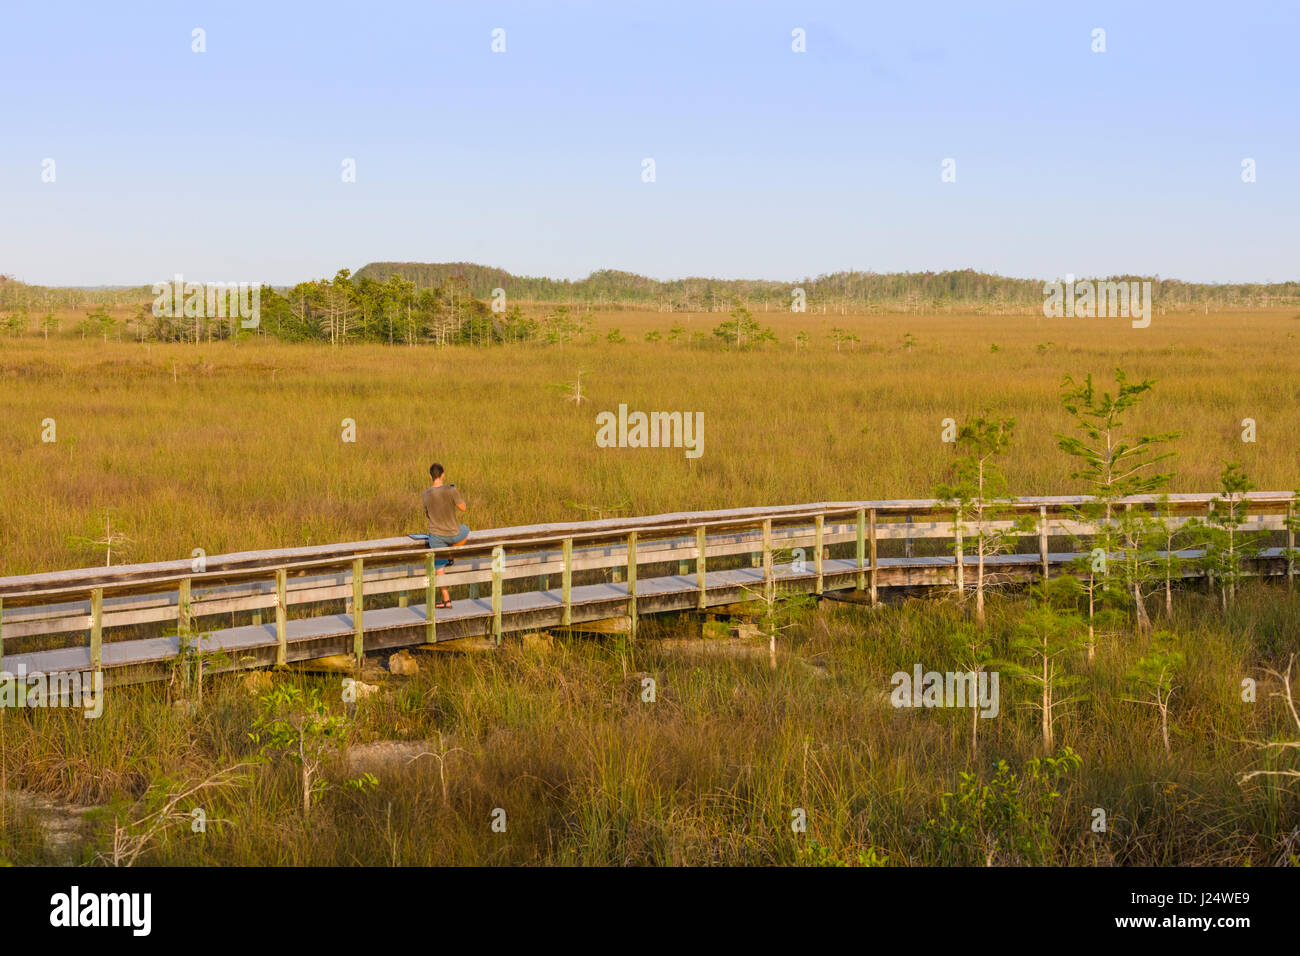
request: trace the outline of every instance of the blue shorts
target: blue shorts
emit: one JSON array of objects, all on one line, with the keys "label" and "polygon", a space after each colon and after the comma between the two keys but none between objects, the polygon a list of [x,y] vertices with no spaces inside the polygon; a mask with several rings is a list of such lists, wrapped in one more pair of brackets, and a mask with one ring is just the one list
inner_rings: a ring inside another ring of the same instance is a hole
[{"label": "blue shorts", "polygon": [[[467,525],[461,524],[457,533],[454,537],[441,536],[432,534],[428,535],[428,547],[432,549],[447,548],[465,540],[470,533]],[[447,566],[451,560],[436,560],[435,569]]]}]

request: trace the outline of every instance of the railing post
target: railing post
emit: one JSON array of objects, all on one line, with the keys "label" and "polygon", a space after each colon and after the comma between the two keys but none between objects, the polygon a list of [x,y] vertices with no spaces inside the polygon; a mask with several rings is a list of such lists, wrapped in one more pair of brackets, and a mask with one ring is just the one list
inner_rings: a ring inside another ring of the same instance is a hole
[{"label": "railing post", "polygon": [[857,516],[856,565],[858,571],[856,590],[862,591],[866,586],[866,513],[864,509],[858,509]]},{"label": "railing post", "polygon": [[358,670],[362,667],[364,659],[364,570],[363,559],[359,557],[354,559],[352,565],[353,605],[352,614],[354,625],[354,653]]},{"label": "railing post", "polygon": [[775,602],[775,586],[772,547],[772,527],[770,518],[765,518],[762,523],[762,564],[764,583],[764,601],[770,606]]},{"label": "railing post", "polygon": [[502,545],[498,545],[493,548],[491,565],[492,581],[492,594],[491,599],[493,620],[492,631],[495,642],[500,645],[502,641],[502,614],[503,592],[504,549]]},{"label": "railing post", "polygon": [[0,670],[4,669],[3,668],[4,647],[3,644],[3,598],[0,596]]},{"label": "railing post", "polygon": [[878,604],[878,565],[877,542],[877,516],[876,509],[871,509],[869,513],[868,525],[869,533],[870,577],[870,595],[871,605]]},{"label": "railing post", "polygon": [[568,627],[572,622],[572,564],[573,542],[572,538],[565,538],[562,545],[563,559],[562,586],[563,613],[562,624]]},{"label": "railing post", "polygon": [[698,597],[697,609],[703,611],[707,606],[707,535],[705,526],[701,525],[696,527],[696,570]]},{"label": "railing post", "polygon": [[[178,643],[178,655],[183,656],[192,645],[193,633],[193,622],[191,614],[191,579],[185,578],[180,581],[178,587],[177,631]],[[187,661],[185,668],[183,679],[188,685],[190,677]]]},{"label": "railing post", "polygon": [[187,578],[180,581],[178,588],[178,651],[184,652],[189,643],[193,628],[191,612],[191,579]]},{"label": "railing post", "polygon": [[285,568],[276,569],[276,606],[277,666],[283,667],[287,665],[287,572]]},{"label": "railing post", "polygon": [[954,527],[955,589],[959,600],[964,600],[964,523],[960,504],[954,513]]},{"label": "railing post", "polygon": [[426,644],[436,644],[436,633],[435,606],[437,602],[435,554],[432,550],[426,555],[426,574],[427,578],[426,587]]},{"label": "railing post", "polygon": [[[1214,577],[1212,565],[1207,564],[1205,573],[1207,589],[1207,594],[1213,595],[1214,585]],[[1207,524],[1211,522],[1215,510],[1214,499],[1212,498],[1207,501],[1206,516]]]},{"label": "railing post", "polygon": [[824,538],[824,515],[818,514],[815,518],[815,572],[816,576],[815,593],[820,596],[824,590],[823,558]]},{"label": "railing post", "polygon": [[628,605],[628,615],[630,619],[631,632],[632,638],[636,637],[638,626],[637,603],[636,597],[637,587],[637,533],[633,531],[628,533],[627,544],[627,589],[629,598]]},{"label": "railing post", "polygon": [[1042,567],[1044,587],[1050,578],[1049,551],[1048,519],[1046,505],[1041,505],[1040,510],[1039,548]]},{"label": "railing post", "polygon": [[91,592],[90,661],[93,672],[100,672],[102,665],[102,622],[103,588],[94,588]]},{"label": "railing post", "polygon": [[1292,498],[1287,503],[1287,587],[1294,587],[1296,572],[1296,499]]}]

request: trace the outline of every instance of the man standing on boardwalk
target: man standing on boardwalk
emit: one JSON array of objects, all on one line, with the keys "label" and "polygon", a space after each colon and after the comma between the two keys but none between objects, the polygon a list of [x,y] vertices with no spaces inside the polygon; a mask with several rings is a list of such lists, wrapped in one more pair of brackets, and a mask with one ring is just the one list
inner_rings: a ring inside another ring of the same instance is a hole
[{"label": "man standing on boardwalk", "polygon": [[[445,470],[441,464],[435,463],[429,467],[433,485],[422,493],[422,503],[427,521],[429,549],[453,547],[465,542],[469,535],[469,527],[459,521],[458,512],[467,511],[467,504],[455,485],[444,483]],[[442,588],[442,601],[436,604],[436,608],[451,608],[449,589]],[[435,561],[436,575],[444,575],[446,566],[452,563],[451,559]]]}]

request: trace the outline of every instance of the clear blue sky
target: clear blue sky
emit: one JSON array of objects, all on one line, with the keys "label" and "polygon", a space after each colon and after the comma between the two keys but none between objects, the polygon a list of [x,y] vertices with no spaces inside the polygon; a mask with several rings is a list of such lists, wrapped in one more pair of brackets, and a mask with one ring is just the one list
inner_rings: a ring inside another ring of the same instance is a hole
[{"label": "clear blue sky", "polygon": [[[182,273],[192,280],[295,282],[376,260],[473,261],[531,275],[579,278],[598,268],[619,268],[665,279],[687,275],[791,279],[848,268],[882,271],[968,268],[1032,277],[1140,272],[1207,282],[1300,279],[1300,80],[1295,48],[1300,18],[1295,2],[953,3],[673,3],[279,3],[32,3],[7,5],[0,35],[0,271],[40,284],[138,284]],[[1244,157],[1257,160],[1257,183],[1241,182]],[[491,30],[506,30],[506,53],[491,53]],[[806,30],[807,53],[791,52],[792,29]],[[340,182],[343,159],[356,159],[357,182]],[[193,28],[206,30],[206,53],[191,53]],[[1093,28],[1106,29],[1106,53],[1091,52]],[[940,182],[943,159],[956,160],[956,183]],[[655,159],[656,182],[641,182],[641,161]],[[41,183],[43,159],[55,159],[55,183]]]}]

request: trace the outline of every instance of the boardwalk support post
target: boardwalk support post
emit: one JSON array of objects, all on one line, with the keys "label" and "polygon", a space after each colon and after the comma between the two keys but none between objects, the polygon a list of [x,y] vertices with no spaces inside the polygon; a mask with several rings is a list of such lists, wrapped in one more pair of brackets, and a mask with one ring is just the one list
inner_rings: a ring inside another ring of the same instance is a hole
[{"label": "boardwalk support post", "polygon": [[772,524],[770,518],[765,518],[762,524],[762,566],[764,582],[764,600],[770,610],[775,601],[775,585],[772,546]]},{"label": "boardwalk support post", "polygon": [[573,538],[565,538],[562,545],[563,561],[562,584],[562,594],[563,608],[562,625],[569,626],[572,622],[572,568]]},{"label": "boardwalk support post", "polygon": [[869,541],[870,563],[870,599],[873,606],[877,604],[879,599],[878,590],[878,574],[877,529],[877,512],[874,508],[869,511]]},{"label": "boardwalk support post", "polygon": [[0,596],[0,670],[3,670],[3,658],[4,654],[3,641],[3,598]]},{"label": "boardwalk support post", "polygon": [[628,602],[628,615],[630,619],[630,633],[632,638],[636,639],[638,626],[637,603],[637,534],[634,530],[627,535],[627,580]]},{"label": "boardwalk support post", "polygon": [[701,525],[696,528],[696,570],[698,597],[698,609],[702,611],[707,608],[707,561],[706,550],[707,534],[705,526]]},{"label": "boardwalk support post", "polygon": [[[178,653],[184,661],[184,656],[192,645],[192,639],[193,623],[191,613],[191,579],[185,578],[180,581],[178,588],[178,602],[177,609]],[[188,661],[183,664],[184,681],[188,683],[189,678]]]},{"label": "boardwalk support post", "polygon": [[355,558],[352,565],[353,604],[352,615],[354,623],[354,653],[358,670],[362,667],[364,656],[364,567],[362,558]]},{"label": "boardwalk support post", "polygon": [[276,607],[277,666],[283,667],[287,665],[287,572],[285,568],[276,569]]},{"label": "boardwalk support post", "polygon": [[824,514],[818,514],[815,518],[815,572],[816,576],[815,593],[819,596],[823,595],[824,589],[823,556],[824,542]]},{"label": "boardwalk support post", "polygon": [[856,566],[858,570],[856,589],[860,591],[866,587],[866,575],[865,571],[866,561],[866,511],[860,508],[857,512]]},{"label": "boardwalk support post", "polygon": [[1044,588],[1050,577],[1048,524],[1047,509],[1045,505],[1040,507],[1039,522],[1039,547],[1043,574]]},{"label": "boardwalk support post", "polygon": [[955,569],[954,576],[955,588],[958,600],[964,600],[965,595],[964,586],[964,544],[963,540],[964,524],[960,506],[954,511],[954,551]]},{"label": "boardwalk support post", "polygon": [[1296,542],[1295,523],[1295,498],[1288,502],[1286,515],[1287,537],[1287,567],[1288,587],[1293,586],[1296,566],[1295,557]]},{"label": "boardwalk support post", "polygon": [[492,621],[492,634],[497,645],[502,644],[502,614],[503,592],[503,575],[505,558],[503,545],[496,545],[492,551],[491,571],[492,577],[492,594],[491,599],[493,620]]},{"label": "boardwalk support post", "polygon": [[90,661],[92,670],[97,673],[102,669],[102,622],[103,588],[94,588],[91,593]]},{"label": "boardwalk support post", "polygon": [[178,592],[178,633],[187,639],[192,630],[191,603],[191,579],[185,578],[179,583]]},{"label": "boardwalk support post", "polygon": [[427,579],[426,586],[426,644],[436,644],[435,606],[437,602],[435,581],[436,577],[435,555],[432,549],[426,556],[425,562]]}]

